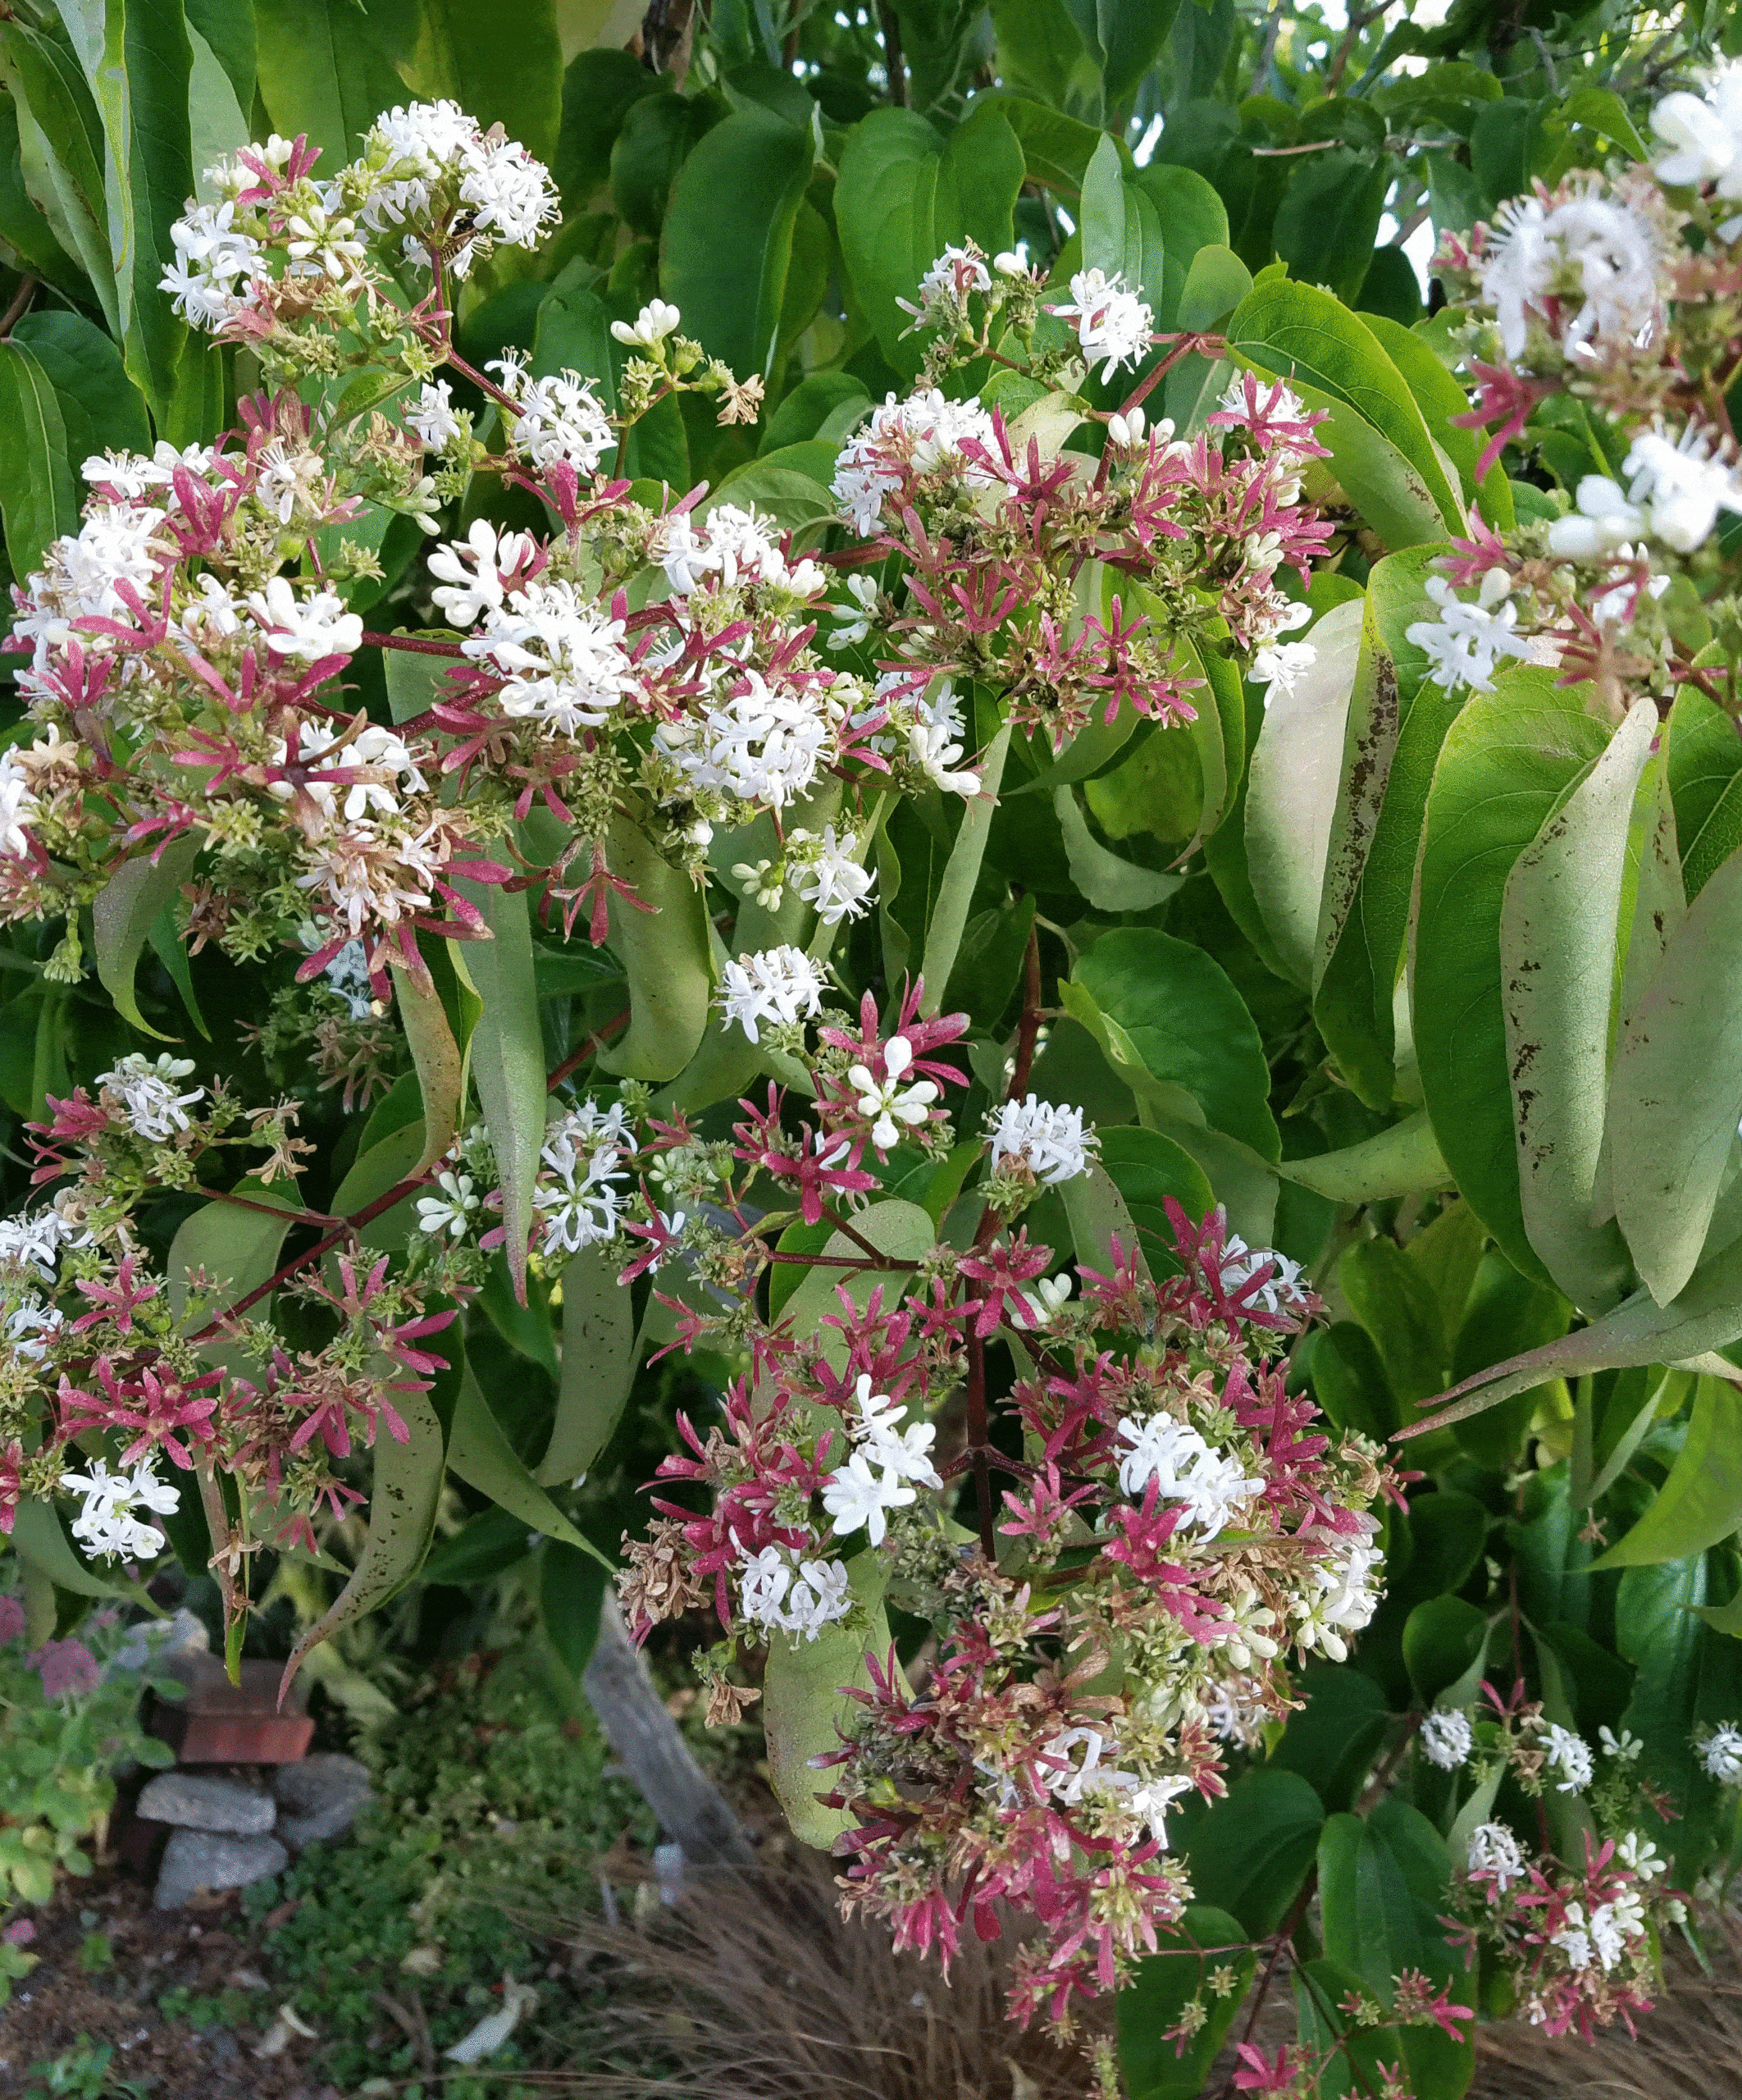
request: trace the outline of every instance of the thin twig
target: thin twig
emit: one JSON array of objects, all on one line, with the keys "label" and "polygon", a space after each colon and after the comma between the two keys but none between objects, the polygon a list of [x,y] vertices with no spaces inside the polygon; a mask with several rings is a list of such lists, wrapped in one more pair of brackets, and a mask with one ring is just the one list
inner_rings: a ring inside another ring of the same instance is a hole
[{"label": "thin twig", "polygon": [[33,275],[25,275],[15,296],[0,318],[0,340],[9,337],[14,325],[28,310],[41,281]]},{"label": "thin twig", "polygon": [[898,17],[891,0],[880,0],[879,11],[891,102],[897,107],[908,107],[910,98]]}]

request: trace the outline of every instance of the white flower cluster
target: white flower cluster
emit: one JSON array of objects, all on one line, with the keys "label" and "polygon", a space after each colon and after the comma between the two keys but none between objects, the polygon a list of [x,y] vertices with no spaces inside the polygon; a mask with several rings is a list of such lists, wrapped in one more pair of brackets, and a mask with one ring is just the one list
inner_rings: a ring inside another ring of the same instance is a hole
[{"label": "white flower cluster", "polygon": [[1148,1777],[1110,1762],[1122,1754],[1120,1743],[1100,1729],[1080,1724],[1060,1732],[1041,1746],[1041,1780],[1048,1795],[1069,1806],[1080,1805],[1087,1796],[1111,1796],[1146,1823],[1155,1842],[1166,1850],[1165,1815],[1172,1802],[1193,1786],[1189,1774],[1167,1774]]},{"label": "white flower cluster", "polygon": [[1602,177],[1593,177],[1576,185],[1556,203],[1533,196],[1512,199],[1501,208],[1481,276],[1481,295],[1494,310],[1506,357],[1514,362],[1525,356],[1532,318],[1540,318],[1551,299],[1576,308],[1559,333],[1563,347],[1571,355],[1591,354],[1598,346],[1630,344],[1642,339],[1658,321],[1661,302],[1660,272],[1663,266],[1654,229],[1640,210],[1623,197],[1605,194]]},{"label": "white flower cluster", "polygon": [[[342,819],[353,824],[372,815],[400,815],[400,793],[424,791],[427,784],[407,747],[391,728],[369,723],[353,736],[326,722],[306,722],[299,726],[297,765],[314,769],[300,789],[327,825]],[[276,799],[289,802],[298,794],[298,787],[289,780],[271,783],[268,791]],[[284,767],[289,761],[288,741],[278,738],[272,747],[272,764]],[[321,777],[335,772],[361,776],[336,782]]]},{"label": "white flower cluster", "polygon": [[[210,332],[221,327],[247,305],[249,290],[262,267],[262,249],[258,240],[234,226],[237,207],[232,199],[213,203],[189,203],[184,216],[171,226],[175,256],[159,281],[159,289],[171,294],[174,309],[193,325]],[[275,136],[266,150],[284,143]]]},{"label": "white flower cluster", "polygon": [[446,1167],[436,1176],[437,1194],[417,1198],[417,1230],[432,1237],[447,1236],[457,1240],[465,1238],[482,1208],[482,1198],[472,1175]]},{"label": "white flower cluster", "polygon": [[841,1559],[801,1559],[772,1544],[753,1555],[746,1553],[737,1568],[740,1616],[765,1631],[780,1630],[814,1642],[826,1625],[845,1616],[851,1607],[848,1570]]},{"label": "white flower cluster", "polygon": [[499,375],[503,390],[515,401],[517,412],[507,433],[513,449],[540,471],[564,462],[585,476],[597,473],[606,453],[615,444],[615,434],[605,410],[593,393],[591,382],[571,369],[529,379],[522,354],[512,351],[487,367]]},{"label": "white flower cluster", "polygon": [[[1654,165],[1659,181],[1673,187],[1712,187],[1717,199],[1742,205],[1742,64],[1733,60],[1712,68],[1705,77],[1703,94],[1677,91],[1662,99],[1651,112],[1650,127],[1671,150]],[[1742,212],[1718,226],[1718,236],[1728,244],[1742,234]]]},{"label": "white flower cluster", "polygon": [[150,1142],[167,1142],[190,1125],[185,1110],[205,1098],[203,1088],[178,1093],[175,1083],[194,1071],[191,1060],[178,1060],[162,1052],[153,1062],[136,1052],[124,1056],[112,1070],[97,1075],[97,1085],[114,1095],[135,1134]]},{"label": "white flower cluster", "polygon": [[[1690,554],[1702,546],[1717,526],[1720,511],[1742,514],[1742,473],[1721,435],[1707,426],[1691,422],[1673,439],[1661,422],[1635,436],[1621,468],[1629,478],[1626,488],[1606,476],[1585,476],[1577,486],[1575,510],[1550,523],[1546,537],[1550,552],[1562,559],[1629,559],[1637,553],[1632,543],[1652,536],[1679,553]],[[1655,596],[1668,587],[1668,578],[1653,578]]]},{"label": "white flower cluster", "polygon": [[969,295],[989,292],[992,280],[987,268],[983,252],[971,240],[965,247],[949,244],[919,280],[918,304],[898,297],[896,304],[914,319],[907,333],[946,321],[954,323],[964,311]]},{"label": "white flower cluster", "polygon": [[1525,1877],[1525,1867],[1522,1850],[1514,1833],[1503,1824],[1490,1822],[1478,1824],[1470,1833],[1466,1849],[1466,1869],[1471,1874],[1491,1877],[1500,1892]]},{"label": "white flower cluster", "polygon": [[66,1472],[59,1477],[62,1489],[82,1496],[84,1506],[69,1526],[74,1537],[95,1555],[137,1560],[156,1558],[166,1543],[161,1532],[138,1513],[143,1510],[162,1515],[173,1514],[180,1506],[180,1490],[156,1476],[149,1457],[143,1460],[131,1471],[110,1474],[104,1459],[94,1459],[88,1475]]},{"label": "white flower cluster", "polygon": [[1074,320],[1079,346],[1091,370],[1100,363],[1102,378],[1109,378],[1125,363],[1135,369],[1149,345],[1154,326],[1153,311],[1125,285],[1122,272],[1110,277],[1097,268],[1079,271],[1070,281],[1071,303],[1047,309],[1061,319]]},{"label": "white flower cluster", "polygon": [[685,599],[715,578],[723,590],[754,585],[781,590],[802,600],[814,597],[827,586],[828,576],[819,565],[806,558],[790,566],[781,546],[779,528],[750,507],[719,502],[698,521],[689,511],[673,512],[664,523],[662,565],[674,595]]},{"label": "white flower cluster", "polygon": [[1503,659],[1529,659],[1533,653],[1530,641],[1516,635],[1517,607],[1509,600],[1512,579],[1505,569],[1495,567],[1484,575],[1475,601],[1461,600],[1448,578],[1435,575],[1426,579],[1425,592],[1439,609],[1436,619],[1414,623],[1406,628],[1406,639],[1424,651],[1429,659],[1427,677],[1448,692],[1464,687],[1484,693],[1494,691],[1493,673]]},{"label": "white flower cluster", "polygon": [[1587,1919],[1583,1905],[1576,1901],[1567,1905],[1563,1925],[1553,1935],[1553,1942],[1566,1956],[1569,1967],[1577,1971],[1589,1966],[1594,1956],[1606,1971],[1626,1956],[1630,1942],[1642,1935],[1645,1928],[1644,1902],[1638,1892],[1627,1888],[1608,1902],[1594,1906]]},{"label": "white flower cluster", "polygon": [[1006,1101],[989,1119],[991,1166],[996,1174],[1006,1161],[1018,1162],[1040,1182],[1055,1185],[1086,1173],[1099,1144],[1092,1128],[1085,1130],[1082,1109],[1047,1103],[1031,1091],[1024,1101]]},{"label": "white flower cluster", "polygon": [[1589,1745],[1575,1732],[1555,1723],[1542,1723],[1538,1731],[1548,1769],[1557,1776],[1556,1790],[1564,1793],[1581,1792],[1590,1785],[1594,1776],[1594,1758]]},{"label": "white flower cluster", "polygon": [[1474,1742],[1472,1725],[1466,1714],[1457,1709],[1437,1709],[1424,1716],[1418,1735],[1423,1752],[1429,1762],[1441,1770],[1453,1770],[1462,1765],[1468,1760]]},{"label": "white flower cluster", "polygon": [[619,1229],[627,1172],[624,1163],[637,1149],[622,1105],[618,1102],[605,1107],[586,1099],[549,1127],[540,1157],[553,1179],[541,1179],[533,1200],[543,1219],[545,1252],[570,1253],[614,1237]]},{"label": "white flower cluster", "polygon": [[820,1492],[837,1536],[865,1528],[873,1547],[881,1545],[886,1536],[887,1512],[914,1502],[919,1485],[938,1490],[944,1485],[929,1456],[937,1431],[928,1422],[904,1425],[908,1409],[889,1396],[873,1393],[870,1376],[862,1373],[856,1381],[855,1413],[848,1429],[855,1447],[846,1464],[825,1479]]},{"label": "white flower cluster", "polygon": [[1306,1312],[1311,1295],[1303,1282],[1301,1265],[1275,1249],[1250,1249],[1239,1235],[1229,1233],[1224,1241],[1219,1267],[1222,1289],[1229,1294],[1238,1294],[1263,1268],[1271,1271],[1247,1303],[1273,1316]]},{"label": "white flower cluster", "polygon": [[877,531],[887,498],[901,493],[914,476],[948,475],[970,489],[991,486],[991,476],[964,453],[963,445],[972,441],[990,450],[996,442],[992,419],[975,397],[962,402],[950,401],[935,388],[901,400],[891,393],[865,428],[847,441],[837,458],[832,490],[841,512],[862,538]]},{"label": "white flower cluster", "polygon": [[746,669],[734,681],[727,696],[713,700],[700,719],[661,724],[655,739],[695,789],[718,791],[746,804],[778,810],[806,794],[834,742],[838,707],[832,708],[816,687],[770,680],[755,669]]},{"label": "white flower cluster", "polygon": [[1742,1727],[1728,1722],[1717,1724],[1696,1743],[1700,1764],[1708,1775],[1726,1786],[1742,1785]]},{"label": "white flower cluster", "polygon": [[759,1043],[759,1027],[768,1023],[789,1027],[819,1014],[828,983],[822,967],[795,946],[782,945],[724,963],[720,1002],[726,1022],[741,1026],[751,1043]]},{"label": "white flower cluster", "polygon": [[1340,1542],[1338,1552],[1314,1562],[1311,1570],[1318,1593],[1296,1636],[1302,1648],[1318,1648],[1338,1663],[1348,1660],[1348,1644],[1344,1637],[1367,1626],[1383,1595],[1374,1582],[1383,1564],[1383,1552],[1367,1538]]},{"label": "white flower cluster", "polygon": [[485,609],[483,632],[470,635],[461,645],[465,655],[487,661],[506,677],[499,695],[504,712],[513,719],[536,720],[548,734],[569,735],[605,726],[636,681],[622,643],[626,627],[587,600],[567,580],[548,582],[535,578],[519,586],[505,604]]},{"label": "white flower cluster", "polygon": [[1126,1447],[1120,1459],[1119,1478],[1122,1491],[1134,1501],[1142,1500],[1152,1482],[1157,1484],[1161,1504],[1181,1503],[1186,1507],[1180,1527],[1211,1537],[1227,1527],[1238,1511],[1264,1487],[1262,1479],[1246,1477],[1238,1461],[1227,1452],[1213,1449],[1196,1429],[1169,1413],[1161,1413],[1147,1418],[1123,1418],[1117,1425],[1117,1436]]},{"label": "white flower cluster", "polygon": [[[457,185],[456,203],[469,236],[446,251],[448,267],[457,276],[467,276],[480,252],[487,254],[494,240],[530,249],[539,245],[545,225],[559,215],[560,205],[548,172],[518,142],[501,137],[499,126],[487,133],[455,103],[445,100],[394,107],[378,116],[367,140],[365,158],[347,171],[354,180],[370,169],[369,195],[358,216],[375,231],[414,221],[427,226],[438,204],[437,189]],[[427,244],[412,234],[404,244],[408,258],[427,263]]]}]

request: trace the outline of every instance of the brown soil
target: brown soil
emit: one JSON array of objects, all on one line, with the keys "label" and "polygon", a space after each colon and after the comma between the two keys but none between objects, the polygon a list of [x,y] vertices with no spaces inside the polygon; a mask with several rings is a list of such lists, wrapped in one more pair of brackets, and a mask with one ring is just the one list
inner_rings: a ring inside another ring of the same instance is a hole
[{"label": "brown soil", "polygon": [[[278,2007],[237,1893],[172,1915],[153,1911],[150,1885],[123,1867],[112,1866],[63,1885],[50,1904],[31,1914],[38,1933],[29,1950],[42,1958],[0,2011],[0,2094],[24,2094],[34,2085],[32,2067],[86,2044],[113,2046],[109,2090],[125,2090],[127,2080],[156,2100],[339,2100],[333,2088],[304,2076],[298,2059],[316,2046],[294,2036],[283,2052],[260,2058],[254,2051],[274,2025]],[[217,2009],[208,2004],[171,2020],[159,2012],[159,2000],[178,1988],[205,2002],[230,1993],[233,2023],[198,2027],[195,2020]],[[93,1933],[106,1938],[113,1958],[109,1965],[87,1970],[80,1952]]]}]

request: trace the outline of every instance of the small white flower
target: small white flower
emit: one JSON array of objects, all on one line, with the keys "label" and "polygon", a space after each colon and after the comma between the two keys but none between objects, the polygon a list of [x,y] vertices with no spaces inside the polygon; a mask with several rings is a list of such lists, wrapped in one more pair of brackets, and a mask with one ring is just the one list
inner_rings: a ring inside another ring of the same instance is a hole
[{"label": "small white flower", "polygon": [[1548,527],[1547,540],[1549,552],[1561,559],[1592,559],[1617,552],[1623,544],[1641,535],[1646,528],[1644,513],[1629,501],[1621,486],[1607,477],[1589,474],[1580,481],[1576,493],[1576,509],[1566,516],[1553,520]]},{"label": "small white flower", "polygon": [[1742,1727],[1727,1722],[1716,1725],[1697,1745],[1700,1764],[1707,1774],[1726,1786],[1742,1783]]},{"label": "small white flower", "polygon": [[466,1235],[473,1217],[481,1208],[481,1201],[471,1176],[445,1169],[437,1177],[437,1188],[444,1193],[417,1199],[417,1229],[426,1235],[437,1237],[445,1235],[457,1240]]},{"label": "small white flower", "polygon": [[253,592],[245,601],[249,613],[266,635],[268,649],[275,654],[312,661],[331,655],[353,655],[361,646],[364,625],[360,616],[346,611],[341,600],[331,591],[317,591],[299,599],[290,578],[277,575],[268,581],[263,591]]},{"label": "small white flower", "polygon": [[[800,897],[814,909],[823,924],[835,924],[843,918],[856,919],[864,913],[874,888],[875,876],[854,858],[859,845],[856,838],[849,833],[837,842],[833,824],[829,824],[814,844],[814,856],[791,867],[789,878]],[[798,833],[789,836],[789,847],[798,843]]]},{"label": "small white flower", "polygon": [[977,396],[964,402],[950,401],[937,389],[923,390],[904,402],[891,393],[865,427],[846,441],[837,457],[832,488],[838,504],[862,538],[877,531],[886,499],[901,491],[909,476],[945,474],[969,487],[987,486],[991,477],[962,450],[969,441],[991,450],[996,446],[996,433],[989,413],[980,408]]},{"label": "small white flower", "polygon": [[107,1558],[120,1556],[135,1560],[154,1558],[162,1551],[166,1542],[162,1532],[136,1513],[140,1509],[165,1515],[173,1513],[180,1506],[180,1490],[157,1477],[148,1456],[131,1471],[111,1474],[103,1459],[93,1460],[89,1474],[62,1473],[59,1486],[84,1498],[84,1507],[69,1526],[73,1536],[94,1554]]},{"label": "small white flower", "polygon": [[1604,1755],[1624,1765],[1630,1764],[1637,1760],[1644,1747],[1643,1742],[1624,1728],[1618,1737],[1605,1723],[1599,1726],[1598,1732],[1599,1745]]},{"label": "small white flower", "polygon": [[151,1142],[166,1142],[190,1126],[184,1111],[205,1098],[203,1088],[178,1094],[174,1083],[194,1071],[193,1061],[175,1059],[163,1052],[153,1063],[137,1052],[123,1057],[112,1071],[98,1075],[97,1084],[113,1093],[120,1102],[135,1134]]},{"label": "small white flower", "polygon": [[1481,281],[1482,297],[1494,309],[1507,358],[1516,362],[1525,355],[1531,320],[1545,321],[1551,300],[1560,312],[1571,307],[1571,318],[1557,330],[1566,351],[1577,356],[1600,343],[1632,345],[1654,325],[1658,313],[1660,258],[1652,226],[1639,210],[1620,197],[1605,196],[1601,176],[1583,177],[1553,204],[1535,196],[1510,199],[1498,212]]},{"label": "small white flower", "polygon": [[904,1087],[902,1081],[914,1059],[912,1048],[906,1037],[897,1034],[883,1047],[884,1079],[878,1080],[864,1064],[856,1062],[848,1069],[847,1083],[856,1092],[859,1112],[873,1124],[872,1141],[880,1152],[890,1150],[900,1142],[903,1130],[919,1127],[929,1121],[932,1105],[939,1098],[939,1088],[932,1081],[922,1080]]},{"label": "small white flower", "polygon": [[452,405],[452,390],[447,381],[438,381],[422,384],[416,407],[406,413],[405,422],[429,450],[441,451],[461,435],[463,426]]},{"label": "small white flower", "polygon": [[796,947],[788,945],[763,951],[724,964],[720,1003],[726,1021],[739,1025],[752,1043],[759,1043],[761,1025],[768,1022],[789,1027],[819,1013],[827,983],[821,967]]},{"label": "small white flower", "polygon": [[1623,472],[1631,477],[1626,493],[1632,505],[1648,504],[1651,534],[1678,552],[1690,553],[1702,545],[1715,527],[1720,509],[1742,514],[1742,474],[1724,454],[1728,449],[1709,427],[1690,422],[1674,441],[1661,427],[1636,435],[1623,463]]},{"label": "small white flower", "polygon": [[942,319],[954,321],[964,310],[969,294],[990,291],[992,281],[984,262],[983,253],[970,242],[967,247],[948,245],[919,281],[918,304],[898,298],[896,304],[913,317],[915,327],[934,323]]},{"label": "small white flower", "polygon": [[[1654,107],[1649,119],[1652,129],[1672,150],[1656,163],[1654,171],[1661,182],[1675,187],[1715,185],[1717,197],[1727,202],[1742,202],[1742,66],[1732,61],[1713,68],[1707,76],[1703,97],[1684,92],[1671,93]],[[1734,219],[1719,230],[1721,239],[1734,240],[1737,223]]]},{"label": "small white flower", "polygon": [[1589,1966],[1592,1959],[1591,1938],[1584,1926],[1583,1906],[1576,1902],[1567,1906],[1566,1924],[1552,1936],[1551,1942],[1565,1954],[1569,1967],[1576,1972]]},{"label": "small white flower", "polygon": [[610,326],[614,340],[624,345],[652,349],[677,330],[682,320],[680,309],[668,302],[656,299],[641,308],[634,323],[614,321]]},{"label": "small white flower", "polygon": [[23,770],[10,751],[0,755],[0,847],[7,856],[21,858],[29,855],[32,841],[28,827],[39,813],[40,803]]},{"label": "small white flower", "polygon": [[1512,1831],[1503,1824],[1492,1822],[1478,1824],[1470,1835],[1466,1849],[1466,1869],[1472,1874],[1491,1878],[1500,1892],[1525,1877],[1525,1863],[1521,1848]]},{"label": "small white flower", "polygon": [[1278,693],[1291,696],[1302,675],[1318,660],[1316,646],[1308,641],[1278,641],[1261,648],[1255,653],[1250,675],[1253,682],[1264,686],[1261,704],[1267,710]]},{"label": "small white flower", "polygon": [[1072,303],[1050,308],[1060,318],[1075,319],[1079,346],[1090,368],[1101,363],[1102,378],[1109,378],[1125,363],[1135,368],[1147,348],[1153,327],[1152,310],[1124,285],[1122,272],[1108,278],[1099,268],[1078,272],[1070,281]]},{"label": "small white flower", "polygon": [[1546,1760],[1550,1769],[1562,1775],[1557,1783],[1557,1790],[1562,1792],[1578,1792],[1590,1784],[1594,1775],[1594,1763],[1589,1746],[1578,1734],[1557,1723],[1545,1723],[1539,1730],[1544,1742]]},{"label": "small white flower", "polygon": [[529,534],[499,531],[487,518],[475,519],[463,542],[445,542],[429,555],[428,568],[441,582],[431,596],[455,628],[472,628],[483,613],[502,609],[536,554],[536,544]]},{"label": "small white flower", "polygon": [[[1121,450],[1133,451],[1143,445],[1146,427],[1145,412],[1140,405],[1124,413],[1115,412],[1109,416],[1107,426],[1109,439],[1111,445]],[[1167,426],[1167,435],[1171,436],[1171,426]]]},{"label": "small white flower", "polygon": [[1448,692],[1466,686],[1482,693],[1494,691],[1493,674],[1503,658],[1525,658],[1530,654],[1529,643],[1515,635],[1517,607],[1507,600],[1512,581],[1505,571],[1493,568],[1484,577],[1476,602],[1461,600],[1447,578],[1431,576],[1425,584],[1426,594],[1439,609],[1437,619],[1412,623],[1406,628],[1406,638],[1425,651],[1429,658],[1428,677]]},{"label": "small white flower", "polygon": [[1617,1856],[1622,1864],[1646,1883],[1667,1872],[1668,1864],[1657,1851],[1654,1843],[1640,1832],[1635,1830],[1627,1833],[1617,1843]]},{"label": "small white flower", "polygon": [[828,607],[832,619],[837,623],[835,632],[828,638],[827,647],[837,651],[864,641],[869,633],[877,608],[878,591],[875,578],[858,573],[845,578],[846,588],[854,604],[849,608]]},{"label": "small white flower", "polygon": [[824,1480],[821,1491],[824,1508],[833,1519],[833,1532],[841,1536],[865,1527],[872,1546],[882,1545],[887,1535],[887,1513],[891,1509],[911,1504],[917,1500],[917,1488],[904,1483],[892,1471],[875,1472],[872,1460],[863,1450],[853,1452],[846,1464]]},{"label": "small white flower", "polygon": [[948,731],[922,722],[916,722],[908,733],[909,756],[913,763],[942,792],[969,797],[980,793],[981,783],[979,775],[960,768],[964,746],[951,738]]},{"label": "small white flower", "polygon": [[1427,1761],[1441,1769],[1452,1770],[1462,1766],[1468,1759],[1473,1743],[1473,1729],[1468,1716],[1459,1710],[1439,1709],[1428,1714],[1422,1721],[1419,1737]]},{"label": "small white flower", "polygon": [[1026,242],[1019,240],[1012,250],[1002,251],[993,258],[992,268],[998,274],[1010,277],[1027,276],[1030,269]]},{"label": "small white flower", "polygon": [[1042,1102],[1032,1091],[1023,1102],[1006,1101],[990,1119],[990,1163],[995,1174],[1006,1160],[1019,1160],[1041,1181],[1055,1185],[1086,1172],[1099,1147],[1094,1130],[1084,1130],[1082,1109],[1074,1106],[1059,1106]]},{"label": "small white flower", "polygon": [[1230,1297],[1238,1294],[1261,1270],[1268,1269],[1270,1274],[1246,1303],[1274,1316],[1306,1311],[1308,1298],[1300,1264],[1275,1249],[1250,1249],[1238,1234],[1229,1234],[1224,1242],[1219,1268],[1222,1288]]}]

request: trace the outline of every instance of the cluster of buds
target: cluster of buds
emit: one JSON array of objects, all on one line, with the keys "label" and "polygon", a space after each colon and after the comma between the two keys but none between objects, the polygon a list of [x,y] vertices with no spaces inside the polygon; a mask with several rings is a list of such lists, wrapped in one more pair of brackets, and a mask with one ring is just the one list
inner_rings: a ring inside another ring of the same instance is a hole
[{"label": "cluster of buds", "polygon": [[1477,404],[1467,421],[1491,432],[1480,465],[1484,472],[1511,441],[1530,450],[1533,430],[1563,429],[1569,409],[1592,436],[1591,470],[1576,477],[1565,514],[1524,522],[1501,536],[1480,523],[1443,566],[1433,614],[1408,631],[1430,658],[1430,675],[1448,690],[1491,691],[1496,666],[1516,656],[1561,667],[1564,682],[1591,682],[1596,708],[1617,721],[1635,700],[1649,696],[1664,709],[1684,683],[1734,709],[1733,669],[1742,641],[1742,608],[1725,520],[1742,516],[1742,465],[1726,398],[1742,349],[1742,277],[1736,262],[1735,168],[1742,154],[1742,66],[1731,60],[1654,108],[1650,125],[1665,148],[1653,162],[1574,173],[1511,202],[1468,236],[1445,235],[1434,266],[1464,321],[1454,336],[1473,376]]}]

